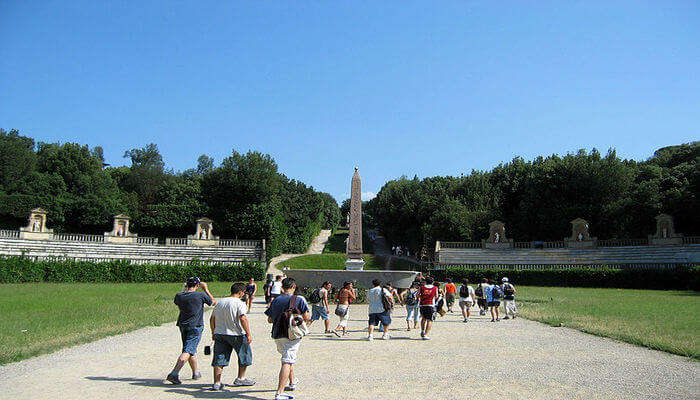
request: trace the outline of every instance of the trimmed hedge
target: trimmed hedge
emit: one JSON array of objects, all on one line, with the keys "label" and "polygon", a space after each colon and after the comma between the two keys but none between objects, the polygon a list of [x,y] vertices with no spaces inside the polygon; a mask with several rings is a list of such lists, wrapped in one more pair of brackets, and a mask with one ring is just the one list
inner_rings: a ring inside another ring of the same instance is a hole
[{"label": "trimmed hedge", "polygon": [[206,281],[242,281],[250,279],[263,280],[265,276],[265,268],[259,262],[244,261],[242,265],[225,265],[217,264],[209,265],[194,260],[187,265],[143,264],[132,264],[127,260],[119,260],[97,263],[93,262],[62,260],[34,261],[25,257],[11,257],[0,257],[0,283],[53,282],[182,282],[191,276],[197,276]]},{"label": "trimmed hedge", "polygon": [[558,269],[536,270],[496,269],[473,269],[451,268],[431,271],[431,275],[440,282],[448,278],[459,280],[466,278],[473,283],[480,282],[482,278],[499,281],[505,276],[515,284],[530,286],[589,287],[608,288],[645,289],[676,290],[700,290],[700,267],[696,265],[692,267],[678,267],[670,269],[631,269],[597,268]]}]

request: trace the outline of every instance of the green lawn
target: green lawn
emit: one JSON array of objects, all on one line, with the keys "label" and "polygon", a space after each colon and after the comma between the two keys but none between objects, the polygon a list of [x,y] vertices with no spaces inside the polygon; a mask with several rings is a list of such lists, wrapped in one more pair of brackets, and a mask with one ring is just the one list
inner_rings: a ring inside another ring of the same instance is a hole
[{"label": "green lawn", "polygon": [[[336,270],[345,269],[346,253],[327,253],[325,254],[311,254],[295,257],[278,264],[278,268],[303,269],[332,269]],[[363,258],[365,262],[365,269],[374,270],[379,270],[384,269],[385,259],[382,257],[364,253]]]},{"label": "green lawn", "polygon": [[[16,361],[73,345],[90,342],[104,337],[134,330],[146,326],[158,325],[176,320],[178,311],[172,301],[175,293],[182,290],[182,283],[72,284],[39,283],[35,284],[0,284],[0,314],[2,318],[0,325],[0,364]],[[209,287],[215,297],[223,297],[229,293],[230,283],[214,282]]]},{"label": "green lawn", "polygon": [[585,332],[616,339],[639,345],[690,357],[700,360],[700,293],[689,291],[672,291],[582,288],[530,287],[518,287],[519,312],[523,317],[556,326],[562,325]]},{"label": "green lawn", "polygon": [[[345,241],[348,236],[349,230],[346,228],[337,228],[331,236],[330,236],[326,245],[324,248],[323,253],[346,253],[346,246]],[[366,230],[363,229],[363,252],[369,254],[374,253],[374,249],[373,244],[369,239]]]}]

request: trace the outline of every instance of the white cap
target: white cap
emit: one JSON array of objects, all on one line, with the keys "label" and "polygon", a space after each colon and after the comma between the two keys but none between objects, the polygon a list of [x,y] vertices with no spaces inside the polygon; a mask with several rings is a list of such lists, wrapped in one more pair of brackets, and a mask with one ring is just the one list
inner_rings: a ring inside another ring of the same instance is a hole
[{"label": "white cap", "polygon": [[504,282],[508,282],[508,278],[507,277],[503,277],[505,278],[502,278],[503,283]]}]

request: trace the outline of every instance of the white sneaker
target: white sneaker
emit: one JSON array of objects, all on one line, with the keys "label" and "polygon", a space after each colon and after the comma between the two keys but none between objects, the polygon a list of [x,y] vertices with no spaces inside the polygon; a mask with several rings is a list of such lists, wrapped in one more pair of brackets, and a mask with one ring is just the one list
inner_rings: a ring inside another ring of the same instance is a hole
[{"label": "white sneaker", "polygon": [[255,380],[247,378],[243,378],[243,379],[236,378],[233,383],[233,386],[237,387],[242,386],[252,386],[256,384]]},{"label": "white sneaker", "polygon": [[286,391],[294,391],[297,387],[299,383],[299,382],[298,378],[295,382],[291,383],[291,382],[287,384],[284,389]]},{"label": "white sneaker", "polygon": [[373,336],[369,335],[367,338],[368,341],[372,341],[374,340]]},{"label": "white sneaker", "polygon": [[430,337],[426,335],[425,335],[421,338],[424,340],[430,340]]},{"label": "white sneaker", "polygon": [[388,333],[383,335],[382,335],[381,339],[384,340],[388,340],[390,339],[390,335]]},{"label": "white sneaker", "polygon": [[274,399],[277,400],[292,400],[295,398],[291,395],[283,394],[277,394]]}]

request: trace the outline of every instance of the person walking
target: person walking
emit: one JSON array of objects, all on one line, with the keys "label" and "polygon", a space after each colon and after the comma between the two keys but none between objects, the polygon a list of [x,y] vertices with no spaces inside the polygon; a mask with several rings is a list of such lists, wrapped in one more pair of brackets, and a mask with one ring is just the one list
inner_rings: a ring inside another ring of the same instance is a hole
[{"label": "person walking", "polygon": [[265,283],[263,287],[264,294],[265,298],[266,307],[269,307],[269,305],[272,299],[270,292],[271,289],[273,285],[273,280],[268,278]]},{"label": "person walking", "polygon": [[468,322],[470,317],[470,309],[476,302],[475,293],[474,288],[469,285],[469,280],[466,278],[464,278],[460,287],[459,292],[460,299],[459,304],[463,317],[463,322]]},{"label": "person walking", "polygon": [[[395,289],[391,283],[392,282],[388,282],[385,287],[386,291],[387,289],[391,294],[390,298],[392,299],[392,307],[394,306],[393,305],[397,304],[401,305],[402,303],[402,299],[398,292],[396,288]],[[384,330],[384,325],[380,322],[379,326],[379,330],[382,331]],[[393,307],[389,312],[390,316],[393,309]]]},{"label": "person walking", "polygon": [[293,391],[298,387],[299,380],[295,378],[293,367],[297,360],[302,338],[291,340],[287,335],[287,326],[285,326],[286,319],[281,317],[287,310],[296,308],[306,323],[310,320],[310,315],[308,305],[303,296],[298,296],[294,295],[297,286],[294,278],[286,278],[281,281],[282,293],[272,301],[269,308],[264,312],[268,317],[268,322],[272,324],[271,336],[275,341],[277,350],[281,355],[281,366],[278,379],[278,385],[275,400],[282,400],[293,399],[294,397],[283,392],[288,391]]},{"label": "person walking", "polygon": [[252,304],[255,294],[257,290],[257,286],[255,282],[254,278],[250,278],[248,285],[245,288],[245,296],[247,308],[247,313],[249,314],[251,310]]},{"label": "person walking", "polygon": [[343,336],[347,334],[347,326],[349,315],[349,306],[351,302],[355,300],[357,295],[352,282],[346,281],[343,285],[342,289],[336,294],[335,299],[337,303],[335,314],[339,316],[340,320],[338,325],[335,329],[335,332],[342,329],[342,334]]},{"label": "person walking", "polygon": [[453,283],[452,279],[448,278],[444,286],[445,296],[445,300],[448,312],[453,313],[452,308],[455,302],[457,289],[455,284]]},{"label": "person walking", "polygon": [[485,288],[485,293],[487,302],[490,312],[492,318],[491,322],[496,322],[500,321],[500,301],[503,297],[503,293],[500,286],[496,282],[495,284],[490,285]]},{"label": "person walking", "polygon": [[482,280],[475,290],[475,294],[477,299],[477,304],[479,308],[479,313],[481,316],[485,315],[488,309],[486,297],[485,290],[489,285],[489,280],[486,278],[482,278]]},{"label": "person walking", "polygon": [[[215,305],[216,301],[209,291],[206,283],[201,281],[198,277],[189,277],[185,284],[186,291],[175,294],[174,303],[179,307],[179,314],[177,322],[180,331],[182,343],[182,350],[172,371],[167,375],[166,380],[174,384],[180,384],[179,373],[184,364],[188,362],[192,370],[192,379],[196,380],[201,378],[201,374],[198,369],[197,361],[195,356],[198,345],[200,341],[204,325],[203,319],[204,305]],[[204,292],[197,292],[200,287]]]},{"label": "person walking", "polygon": [[424,340],[429,340],[431,336],[429,336],[433,321],[435,317],[435,301],[438,295],[438,288],[433,285],[433,278],[429,276],[425,278],[425,284],[420,287],[419,292],[419,308],[421,316],[421,338]]},{"label": "person walking", "polygon": [[282,278],[284,278],[280,275],[277,275],[270,289],[270,294],[271,300],[273,300],[277,297],[281,295],[283,289],[282,288]]},{"label": "person walking", "polygon": [[517,309],[515,300],[515,296],[517,292],[513,285],[509,281],[507,277],[503,277],[502,280],[503,299],[503,303],[505,314],[504,319],[509,319],[509,317],[515,320],[517,313]]},{"label": "person walking", "polygon": [[255,384],[254,380],[246,378],[245,374],[248,366],[252,365],[252,350],[250,345],[252,341],[252,336],[248,319],[246,315],[249,308],[241,299],[246,293],[246,286],[242,283],[236,283],[231,286],[230,296],[218,301],[210,317],[210,326],[214,343],[212,363],[214,378],[212,390],[217,391],[224,390],[225,385],[221,383],[223,368],[229,365],[231,354],[235,350],[238,361],[238,371],[237,378],[233,381],[233,386],[251,386]]},{"label": "person walking", "polygon": [[328,312],[329,312],[328,295],[333,285],[330,282],[326,281],[309,296],[309,301],[312,305],[312,314],[309,326],[315,321],[321,319],[324,321],[325,330],[324,334],[334,334],[339,337],[340,335],[335,331],[330,331],[330,322]]},{"label": "person walking", "polygon": [[419,307],[419,287],[421,286],[415,283],[411,285],[411,287],[402,293],[402,300],[406,307],[407,314],[406,319],[407,327],[407,331],[412,331],[411,322],[413,322],[413,329],[417,329],[419,321],[420,316]]},{"label": "person walking", "polygon": [[391,321],[390,311],[393,306],[393,301],[391,291],[381,287],[381,281],[375,278],[372,282],[373,288],[367,291],[367,300],[369,304],[368,335],[368,340],[373,341],[373,331],[375,327],[381,323],[383,324],[383,332],[382,339],[387,340],[391,338],[388,331]]}]

